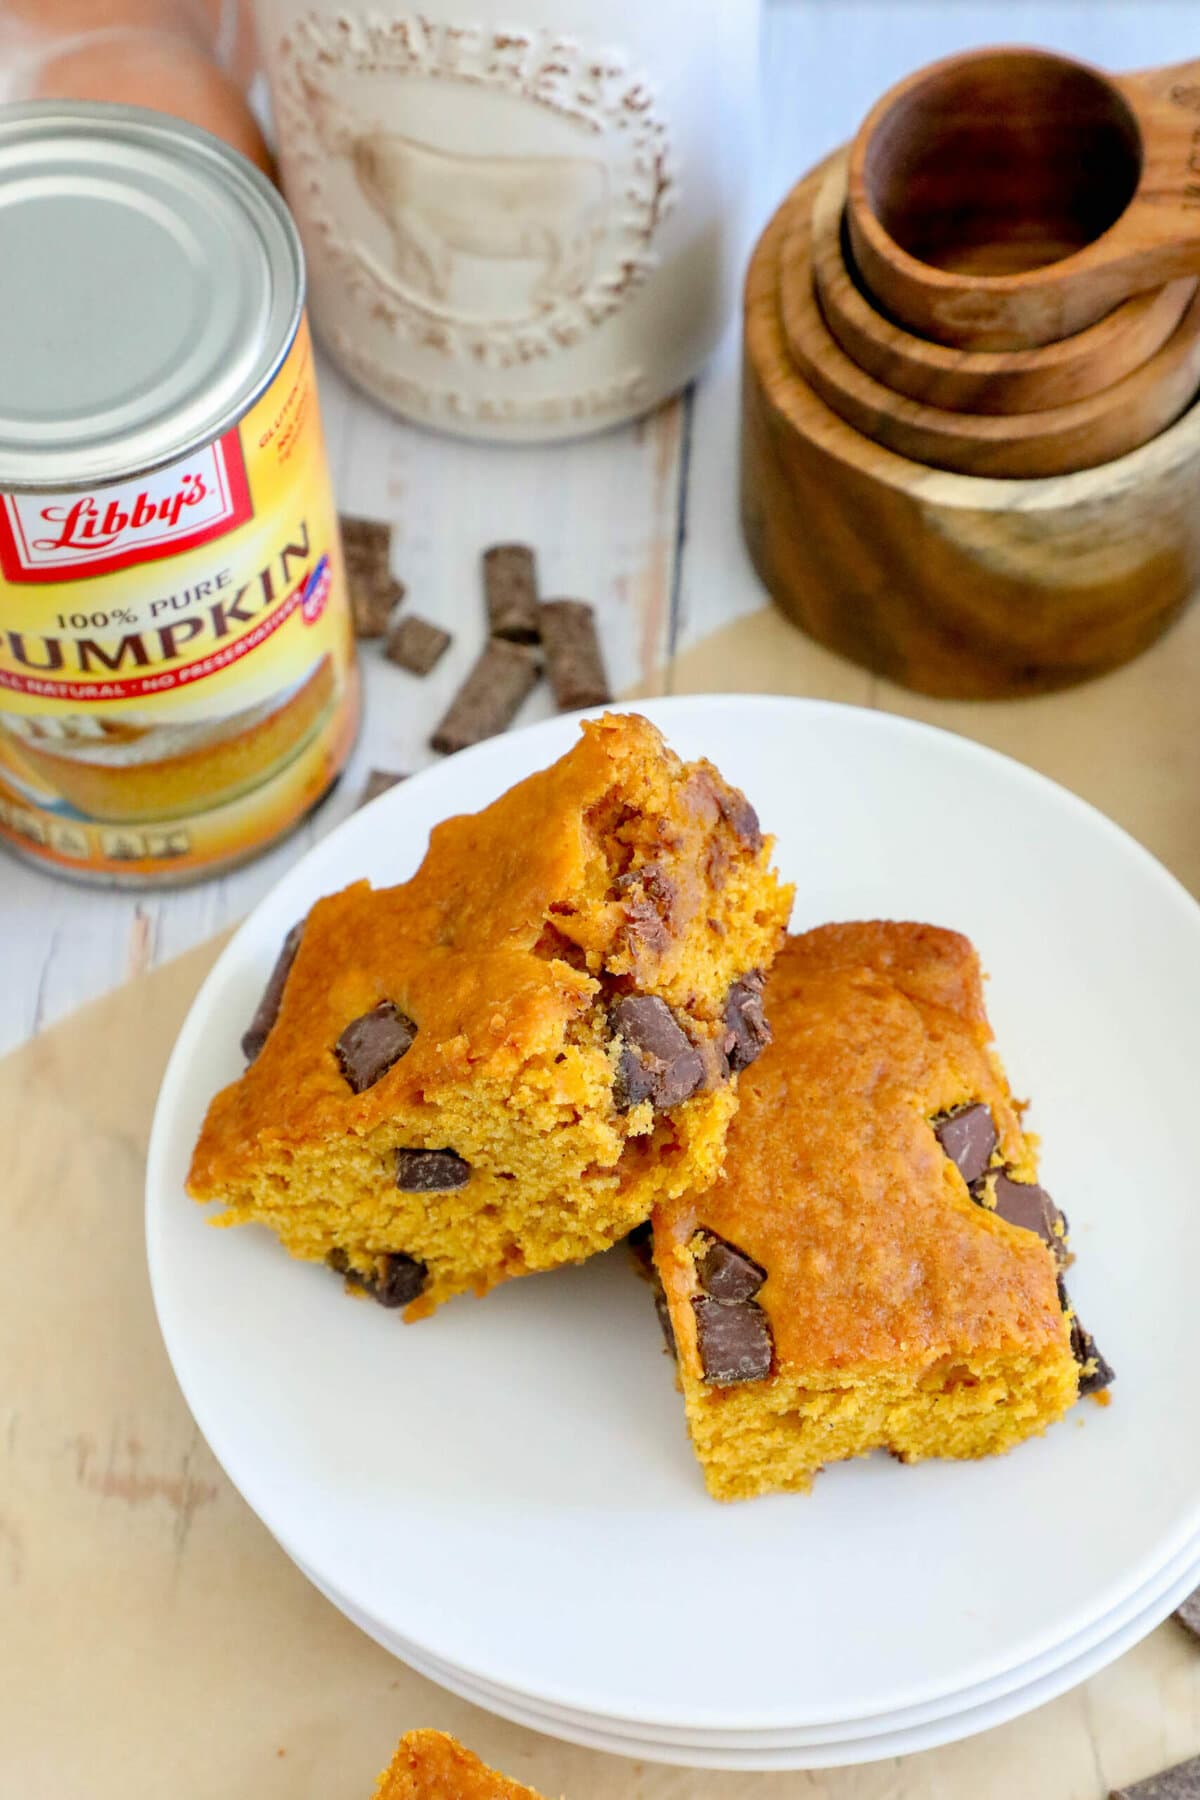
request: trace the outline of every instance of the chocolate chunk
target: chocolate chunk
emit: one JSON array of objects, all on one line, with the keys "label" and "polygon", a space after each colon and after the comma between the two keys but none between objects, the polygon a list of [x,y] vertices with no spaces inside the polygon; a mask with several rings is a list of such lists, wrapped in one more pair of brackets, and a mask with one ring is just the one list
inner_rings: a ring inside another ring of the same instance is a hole
[{"label": "chocolate chunk", "polygon": [[1006,1169],[988,1173],[980,1185],[985,1188],[989,1186],[994,1197],[994,1210],[1010,1224],[1036,1232],[1053,1251],[1060,1263],[1065,1262],[1067,1255],[1065,1218],[1046,1191],[1035,1183],[1015,1182]]},{"label": "chocolate chunk", "polygon": [[388,629],[384,653],[391,662],[419,676],[425,676],[432,671],[452,642],[451,634],[416,614],[406,612]]},{"label": "chocolate chunk", "polygon": [[339,514],[339,522],[344,561],[348,567],[377,569],[388,565],[392,526],[386,522],[347,514]]},{"label": "chocolate chunk", "polygon": [[381,576],[368,571],[347,570],[347,587],[355,633],[360,639],[375,639],[386,635],[393,613],[402,601],[406,591],[404,585],[385,572]]},{"label": "chocolate chunk", "polygon": [[403,1253],[388,1253],[382,1259],[383,1271],[370,1286],[375,1299],[383,1306],[390,1309],[404,1307],[419,1296],[424,1288],[428,1272],[426,1262]]},{"label": "chocolate chunk", "polygon": [[367,1013],[351,1021],[343,1030],[334,1047],[335,1055],[344,1078],[356,1095],[373,1086],[410,1048],[417,1035],[417,1025],[390,1001],[385,999]]},{"label": "chocolate chunk", "polygon": [[489,632],[491,636],[522,644],[535,644],[539,638],[539,622],[536,565],[533,550],[522,543],[496,544],[483,552],[482,564]]},{"label": "chocolate chunk", "polygon": [[426,1263],[404,1253],[387,1253],[376,1259],[376,1272],[369,1276],[351,1267],[346,1252],[336,1248],[326,1259],[329,1266],[342,1275],[354,1286],[372,1296],[380,1305],[390,1309],[406,1306],[423,1291],[428,1272]]},{"label": "chocolate chunk", "polygon": [[1200,1589],[1196,1589],[1176,1610],[1173,1616],[1196,1637],[1200,1639]]},{"label": "chocolate chunk", "polygon": [[249,1026],[242,1036],[241,1047],[248,1063],[254,1061],[261,1051],[278,1016],[288,975],[297,954],[304,927],[303,919],[293,926],[287,934]]},{"label": "chocolate chunk", "polygon": [[724,1049],[731,1072],[737,1072],[749,1066],[772,1040],[772,1033],[763,1011],[763,992],[765,979],[761,971],[753,970],[730,987],[723,1016],[726,1033]]},{"label": "chocolate chunk", "polygon": [[743,1301],[753,1299],[766,1280],[766,1271],[744,1252],[714,1234],[706,1234],[705,1248],[696,1260],[697,1277],[706,1294],[714,1299],[724,1301]]},{"label": "chocolate chunk", "polygon": [[470,1164],[451,1149],[399,1148],[396,1153],[396,1188],[408,1192],[446,1191],[462,1187],[470,1180],[471,1170]]},{"label": "chocolate chunk", "polygon": [[755,808],[739,790],[722,785],[716,789],[717,804],[721,816],[748,849],[755,853],[762,848],[763,840],[760,824]]},{"label": "chocolate chunk", "polygon": [[773,1354],[772,1340],[765,1312],[755,1301],[725,1302],[699,1295],[691,1300],[696,1320],[698,1350],[705,1382],[724,1385],[764,1379],[770,1374]]},{"label": "chocolate chunk", "polygon": [[1081,1396],[1099,1392],[1109,1387],[1115,1379],[1115,1372],[1098,1349],[1093,1338],[1076,1316],[1071,1320],[1071,1350],[1082,1371],[1079,1382],[1079,1392]]},{"label": "chocolate chunk", "polygon": [[598,640],[593,608],[585,602],[558,598],[543,604],[539,609],[540,631],[546,655],[547,672],[558,710],[569,711],[609,702],[612,696]]},{"label": "chocolate chunk", "polygon": [[704,1066],[700,1053],[690,1042],[664,1001],[655,996],[631,995],[619,1000],[609,1018],[613,1034],[623,1039],[614,1091],[615,1104],[621,1112],[648,1100],[656,1110],[669,1108],[692,1096],[704,1083]]},{"label": "chocolate chunk", "polygon": [[1110,1791],[1109,1800],[1200,1800],[1200,1756],[1182,1763],[1128,1786]]},{"label": "chocolate chunk", "polygon": [[991,1113],[987,1106],[980,1102],[961,1107],[933,1119],[933,1129],[946,1156],[954,1163],[968,1186],[984,1174],[997,1142],[997,1135]]},{"label": "chocolate chunk", "polygon": [[492,637],[469,674],[429,741],[434,749],[447,755],[489,738],[504,730],[512,721],[520,707],[537,682],[540,671],[540,659],[532,648]]},{"label": "chocolate chunk", "polygon": [[658,1285],[654,1299],[655,1309],[667,1352],[673,1359],[677,1357],[677,1349],[669,1306],[664,1291]]},{"label": "chocolate chunk", "polygon": [[367,804],[392,787],[408,779],[405,773],[384,770],[376,768],[369,771],[357,804],[360,807]]}]

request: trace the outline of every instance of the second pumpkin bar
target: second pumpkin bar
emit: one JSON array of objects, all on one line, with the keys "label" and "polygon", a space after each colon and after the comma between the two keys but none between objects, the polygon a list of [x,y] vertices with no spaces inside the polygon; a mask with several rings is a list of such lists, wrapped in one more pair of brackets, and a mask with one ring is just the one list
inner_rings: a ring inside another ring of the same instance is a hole
[{"label": "second pumpkin bar", "polygon": [[581,1259],[607,1246],[649,1216],[653,1205],[717,1174],[737,1078],[767,1040],[760,990],[785,928],[791,893],[776,880],[753,807],[706,762],[684,764],[643,717],[614,715],[585,725],[577,745],[555,765],[523,781],[482,812],[439,824],[418,873],[402,886],[376,891],[363,881],[317,903],[290,941],[247,1036],[248,1070],[213,1100],[194,1155],[189,1187],[195,1199],[222,1202],[226,1222],[265,1222],[294,1256],[327,1261],[386,1304],[423,1312],[464,1288],[482,1292],[508,1277]]}]

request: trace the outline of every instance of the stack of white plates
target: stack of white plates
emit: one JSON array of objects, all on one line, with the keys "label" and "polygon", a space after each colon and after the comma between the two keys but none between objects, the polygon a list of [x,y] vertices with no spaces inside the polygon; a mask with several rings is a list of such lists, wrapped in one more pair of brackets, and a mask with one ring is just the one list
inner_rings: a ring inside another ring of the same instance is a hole
[{"label": "stack of white plates", "polygon": [[1101,1667],[1147,1632],[1200,1580],[1200,1434],[1195,1430],[1194,1375],[1200,1364],[1200,1222],[1192,1135],[1200,1012],[1200,909],[1154,861],[1097,813],[1042,779],[969,743],[882,715],[799,701],[718,697],[646,705],[684,755],[708,755],[751,795],[798,890],[794,924],[883,915],[952,925],[973,936],[991,973],[990,1010],[1016,1090],[1033,1095],[1032,1125],[1044,1135],[1044,1179],[1072,1221],[1071,1296],[1119,1374],[1109,1407],[1085,1401],[1043,1438],[990,1463],[901,1466],[884,1456],[826,1470],[810,1495],[720,1506],[705,1496],[648,1293],[619,1250],[584,1267],[511,1283],[482,1302],[459,1300],[417,1327],[345,1297],[332,1274],[291,1262],[264,1232],[213,1232],[182,1192],[188,1157],[209,1094],[241,1067],[237,1044],[286,930],[315,897],[363,874],[382,884],[410,874],[437,819],[482,804],[573,742],[574,722],[553,721],[458,756],[357,813],[292,871],[233,940],[195,1003],[164,1080],[149,1159],[149,1260],[162,1329],[184,1393],[223,1467],[281,1544],[336,1606],[408,1664],[487,1709],[560,1737],[630,1756],[700,1766],[783,1770],[873,1760],[959,1738],[1036,1706]]}]

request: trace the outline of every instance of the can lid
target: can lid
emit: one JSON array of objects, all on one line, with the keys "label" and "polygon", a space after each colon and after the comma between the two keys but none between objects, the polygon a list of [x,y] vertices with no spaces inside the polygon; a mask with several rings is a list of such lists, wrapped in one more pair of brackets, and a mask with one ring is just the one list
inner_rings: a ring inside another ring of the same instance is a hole
[{"label": "can lid", "polygon": [[303,303],[303,258],[294,224],[277,191],[247,160],[206,132],[151,111],[118,105],[42,102],[0,108],[0,489],[84,488],[162,466],[227,430],[269,382],[291,344]]}]

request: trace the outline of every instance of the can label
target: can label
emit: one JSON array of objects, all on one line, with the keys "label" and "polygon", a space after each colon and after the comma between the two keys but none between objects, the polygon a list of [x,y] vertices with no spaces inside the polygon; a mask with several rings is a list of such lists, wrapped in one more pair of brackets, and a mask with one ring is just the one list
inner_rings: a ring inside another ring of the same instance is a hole
[{"label": "can label", "polygon": [[90,491],[0,494],[0,833],[47,861],[89,876],[175,878],[241,859],[288,828],[324,793],[346,758],[357,721],[357,680],[307,329],[303,324],[278,375],[236,428],[164,469]]}]

